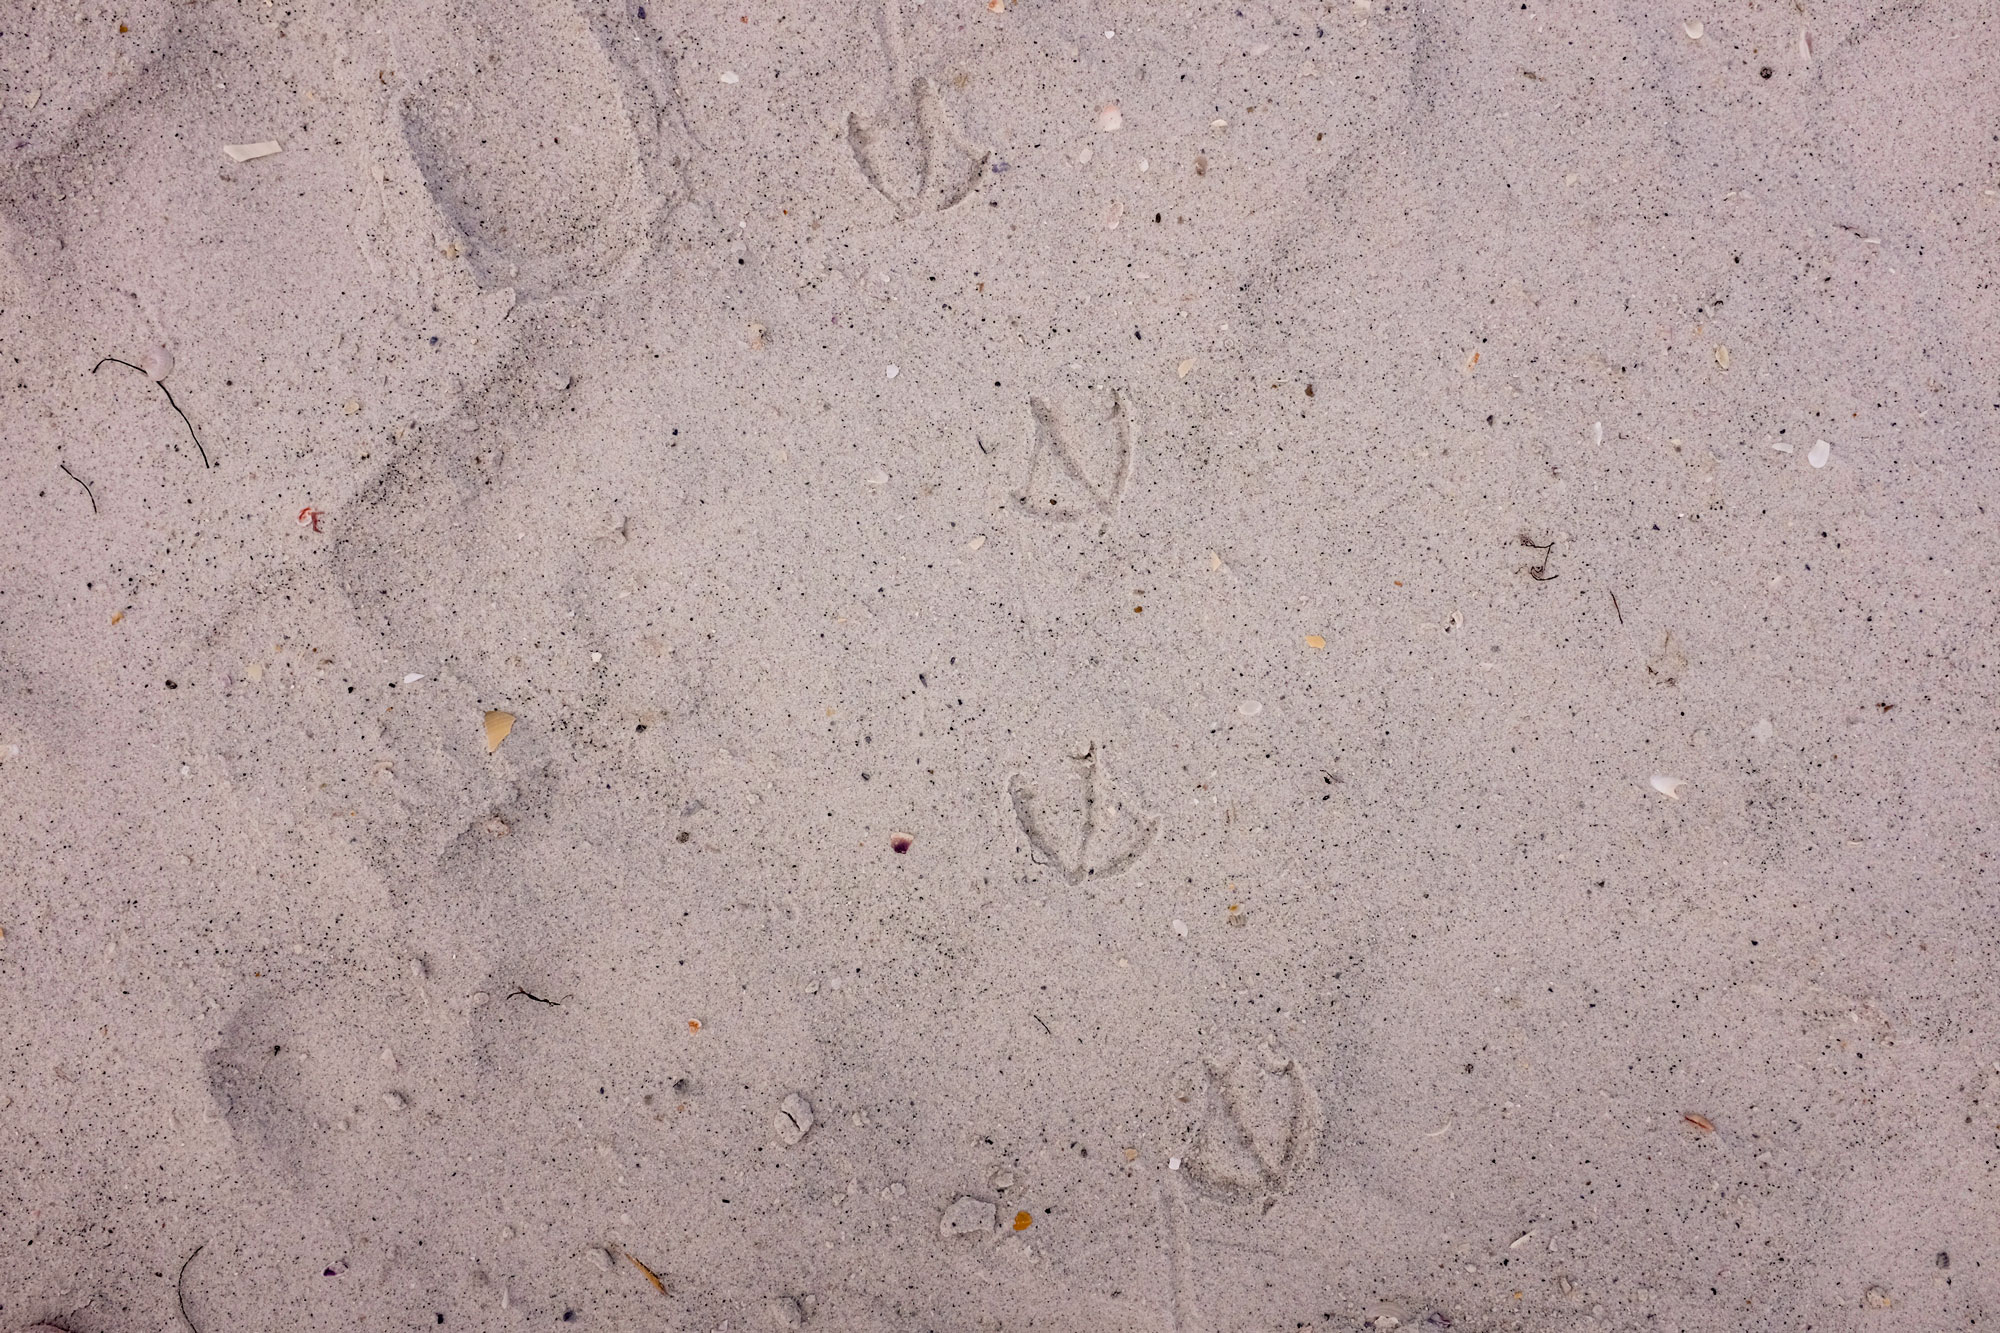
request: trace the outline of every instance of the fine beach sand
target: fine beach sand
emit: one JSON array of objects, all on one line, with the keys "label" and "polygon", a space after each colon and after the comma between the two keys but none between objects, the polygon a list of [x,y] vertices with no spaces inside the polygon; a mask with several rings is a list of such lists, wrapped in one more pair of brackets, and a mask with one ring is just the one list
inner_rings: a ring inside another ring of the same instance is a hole
[{"label": "fine beach sand", "polygon": [[655,1330],[1954,1330],[2000,1317],[2000,74],[2000,17],[1976,3],[1071,3],[1054,0],[412,0],[14,0],[0,18],[0,1330]]}]

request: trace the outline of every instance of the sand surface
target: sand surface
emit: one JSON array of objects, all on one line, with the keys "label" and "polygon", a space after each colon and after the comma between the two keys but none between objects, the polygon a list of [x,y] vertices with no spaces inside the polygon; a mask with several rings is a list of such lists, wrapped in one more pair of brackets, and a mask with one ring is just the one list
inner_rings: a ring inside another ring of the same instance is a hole
[{"label": "sand surface", "polygon": [[2000,18],[1984,3],[1069,3],[1065,0],[507,0],[12,0],[0,27],[0,1328],[266,1330],[1474,1330],[1965,1329],[2000,1317],[2000,679]]}]

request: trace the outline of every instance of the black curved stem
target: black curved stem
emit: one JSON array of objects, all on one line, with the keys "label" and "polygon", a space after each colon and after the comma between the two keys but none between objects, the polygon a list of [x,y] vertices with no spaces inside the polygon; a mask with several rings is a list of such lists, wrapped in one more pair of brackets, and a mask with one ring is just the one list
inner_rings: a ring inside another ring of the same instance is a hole
[{"label": "black curved stem", "polygon": [[[205,469],[212,466],[190,420],[174,399],[164,382],[155,380],[170,404],[186,425],[200,455]],[[105,356],[93,368],[92,373],[96,374],[103,364],[110,363],[118,364],[150,376],[142,367],[115,357]]]}]

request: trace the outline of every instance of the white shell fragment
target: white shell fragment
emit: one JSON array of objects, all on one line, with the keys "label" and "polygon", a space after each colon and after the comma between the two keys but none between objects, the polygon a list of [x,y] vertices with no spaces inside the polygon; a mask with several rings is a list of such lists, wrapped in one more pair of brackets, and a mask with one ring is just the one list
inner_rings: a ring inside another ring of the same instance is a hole
[{"label": "white shell fragment", "polygon": [[1824,440],[1819,440],[1808,453],[1808,462],[1815,468],[1824,468],[1828,462],[1830,457],[1830,443]]},{"label": "white shell fragment", "polygon": [[148,349],[141,361],[141,369],[155,382],[163,381],[171,374],[174,366],[174,357],[164,345],[156,345]]},{"label": "white shell fragment", "polygon": [[1680,26],[1687,37],[1693,40],[1700,40],[1704,32],[1704,24],[1697,20],[1684,20]]},{"label": "white shell fragment", "polygon": [[1111,103],[1100,108],[1097,114],[1096,126],[1100,132],[1115,132],[1121,130],[1123,125],[1121,107],[1116,103]]},{"label": "white shell fragment", "polygon": [[1798,45],[1799,56],[1804,63],[1810,64],[1814,54],[1815,44],[1812,34],[1808,30],[1802,29],[1799,36]]},{"label": "white shell fragment", "polygon": [[1685,779],[1666,775],[1656,774],[1651,778],[1651,785],[1653,789],[1669,799],[1680,800],[1680,788],[1685,784]]},{"label": "white shell fragment", "polygon": [[276,154],[282,150],[278,141],[262,141],[257,143],[228,145],[223,146],[224,154],[234,162],[240,163]]},{"label": "white shell fragment", "polygon": [[785,1098],[778,1113],[773,1116],[773,1127],[780,1141],[788,1146],[799,1144],[814,1125],[814,1118],[811,1106],[799,1093],[792,1093]]},{"label": "white shell fragment", "polygon": [[943,1213],[940,1230],[943,1237],[990,1234],[995,1226],[996,1208],[992,1202],[964,1195],[950,1205]]},{"label": "white shell fragment", "polygon": [[1594,423],[1595,444],[1601,447],[1604,441],[1604,430],[1603,423],[1601,421]]}]

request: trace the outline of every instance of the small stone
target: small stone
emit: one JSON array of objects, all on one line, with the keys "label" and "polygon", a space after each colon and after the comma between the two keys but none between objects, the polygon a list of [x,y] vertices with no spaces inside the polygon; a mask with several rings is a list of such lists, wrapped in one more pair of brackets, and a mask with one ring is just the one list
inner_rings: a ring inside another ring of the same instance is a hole
[{"label": "small stone", "polygon": [[778,1113],[773,1116],[773,1126],[781,1142],[789,1146],[799,1144],[814,1125],[814,1118],[811,1106],[799,1093],[792,1093],[785,1098]]},{"label": "small stone", "polygon": [[406,1100],[400,1093],[393,1091],[383,1092],[381,1099],[384,1105],[391,1110],[399,1110],[405,1108]]},{"label": "small stone", "polygon": [[1891,1309],[1894,1303],[1888,1292],[1880,1286],[1870,1285],[1864,1293],[1863,1302],[1864,1308],[1879,1309]]},{"label": "small stone", "polygon": [[767,1308],[772,1324],[779,1328],[798,1328],[803,1326],[804,1314],[798,1301],[790,1297],[779,1297],[770,1301]]},{"label": "small stone", "polygon": [[601,1269],[608,1271],[613,1267],[613,1258],[609,1251],[600,1247],[590,1247],[585,1250],[585,1254],[588,1259]]},{"label": "small stone", "polygon": [[959,1198],[944,1211],[941,1222],[941,1236],[990,1235],[995,1228],[996,1206],[991,1202],[968,1196]]}]

